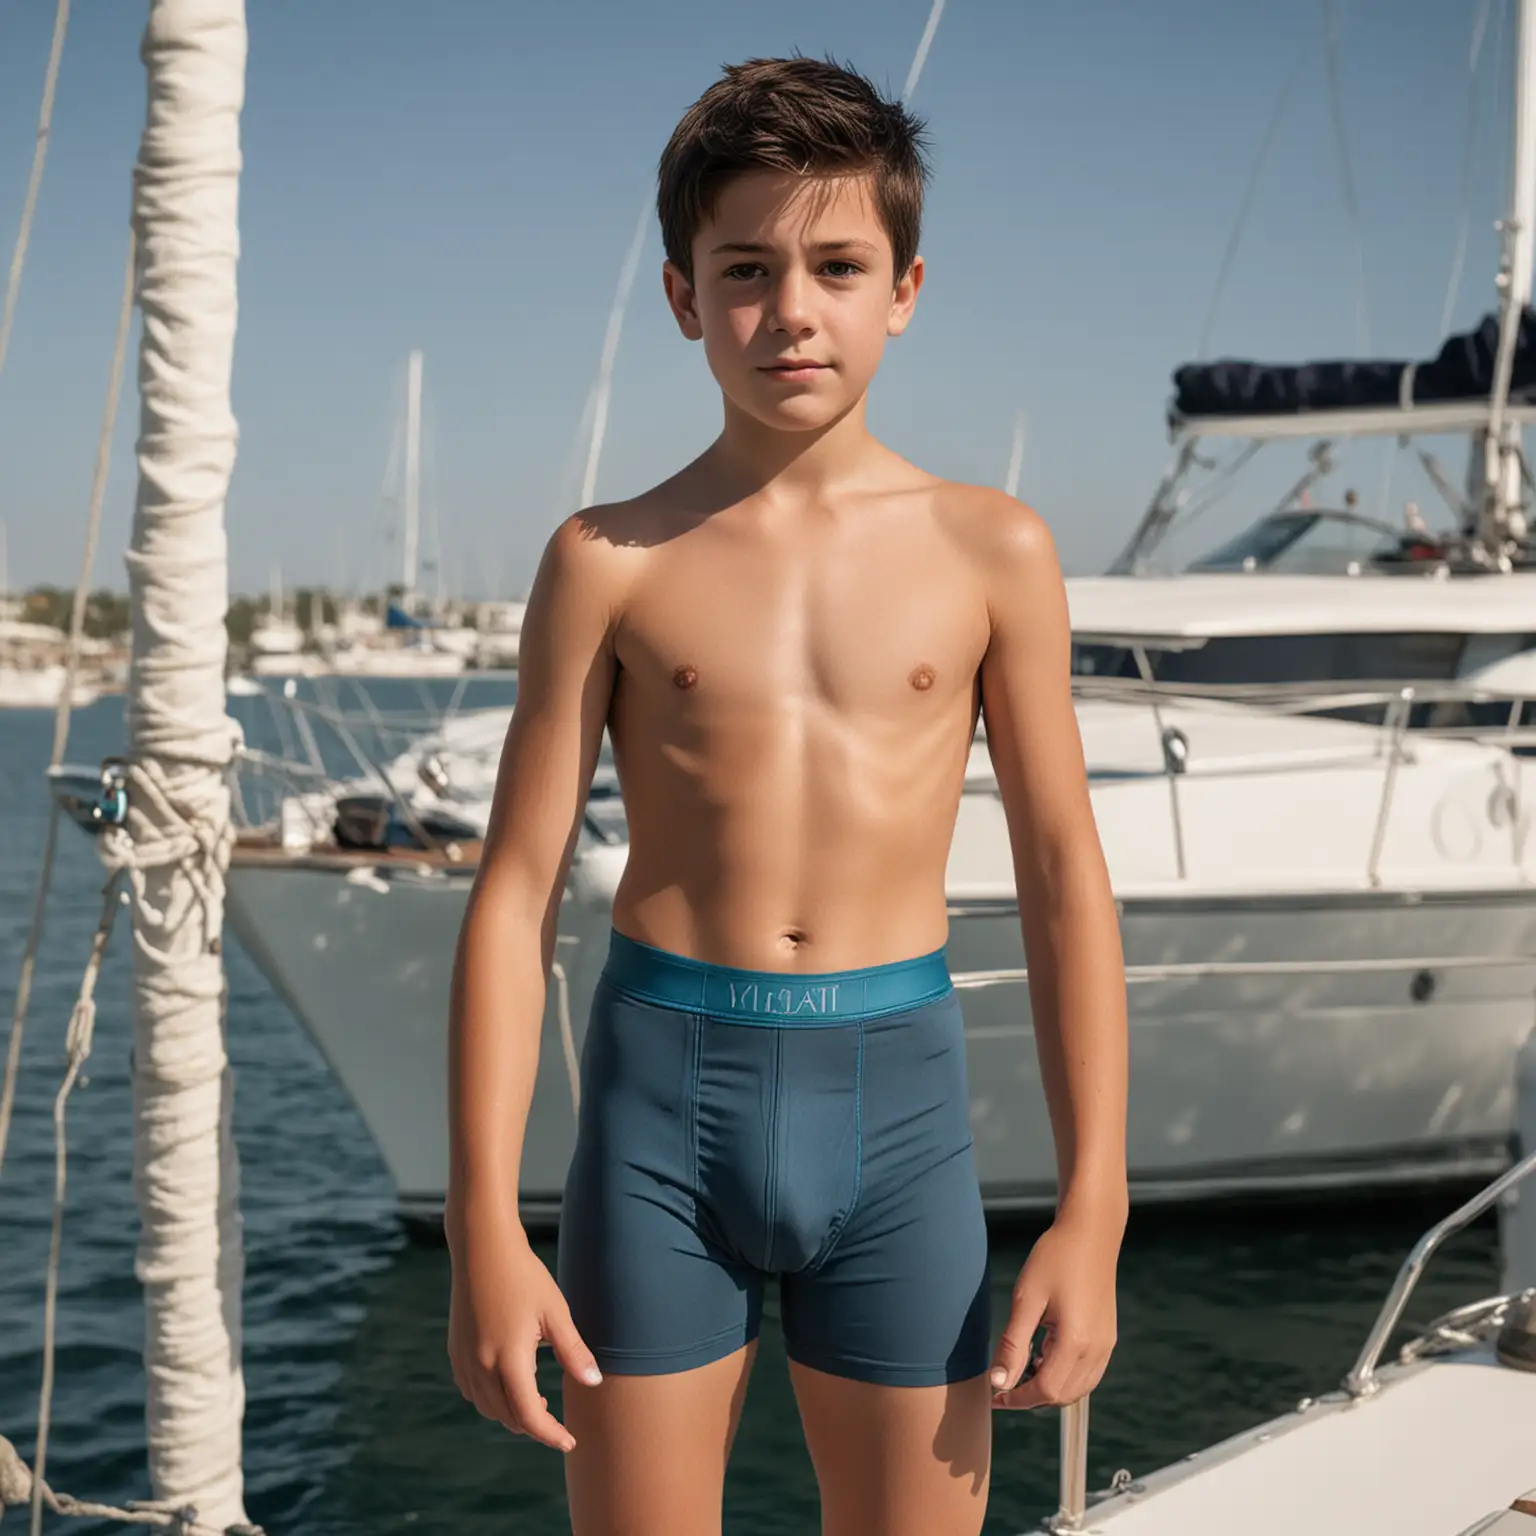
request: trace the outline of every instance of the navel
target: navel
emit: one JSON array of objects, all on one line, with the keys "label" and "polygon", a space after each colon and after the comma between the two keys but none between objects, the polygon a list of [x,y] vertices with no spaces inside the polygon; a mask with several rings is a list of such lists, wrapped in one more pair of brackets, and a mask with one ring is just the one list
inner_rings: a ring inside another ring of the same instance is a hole
[{"label": "navel", "polygon": [[675,686],[684,690],[692,689],[696,685],[698,678],[697,670],[691,665],[685,664],[677,667],[672,674],[672,680]]},{"label": "navel", "polygon": [[933,667],[926,663],[921,663],[909,673],[908,681],[913,688],[919,691],[927,691],[932,687],[936,679],[936,673]]}]

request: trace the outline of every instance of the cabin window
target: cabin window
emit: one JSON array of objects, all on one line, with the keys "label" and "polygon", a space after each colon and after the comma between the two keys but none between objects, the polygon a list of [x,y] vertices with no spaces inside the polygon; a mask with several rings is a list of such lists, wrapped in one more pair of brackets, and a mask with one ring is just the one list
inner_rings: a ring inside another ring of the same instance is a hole
[{"label": "cabin window", "polygon": [[[1340,633],[1214,637],[1197,649],[1148,653],[1154,677],[1171,684],[1215,685],[1352,681],[1442,681],[1456,677],[1466,637],[1457,633]],[[1079,675],[1135,679],[1139,675],[1134,656],[1126,647],[1103,644],[1075,645],[1072,665]]]}]

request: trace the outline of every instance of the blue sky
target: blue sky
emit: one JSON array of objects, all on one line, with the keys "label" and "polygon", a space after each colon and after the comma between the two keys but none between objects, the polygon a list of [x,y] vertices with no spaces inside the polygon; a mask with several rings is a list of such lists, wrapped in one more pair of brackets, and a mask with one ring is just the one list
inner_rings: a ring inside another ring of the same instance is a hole
[{"label": "blue sky", "polygon": [[[394,513],[381,493],[410,347],[425,351],[428,481],[448,585],[471,595],[522,590],[549,529],[575,504],[577,439],[623,252],[671,124],[725,62],[756,54],[832,52],[899,91],[930,1],[565,0],[541,5],[503,0],[261,0],[251,6],[235,401],[242,441],[229,510],[233,584],[262,588],[275,560],[288,580],[377,585],[398,560]],[[1169,456],[1162,418],[1171,367],[1193,355],[1236,213],[1281,85],[1301,63],[1212,332],[1213,351],[1287,359],[1355,350],[1358,279],[1326,82],[1325,5],[1302,0],[950,0],[913,104],[929,119],[937,166],[923,245],[929,276],[914,327],[890,352],[871,399],[875,430],[924,467],[956,478],[1001,484],[1017,412],[1028,421],[1020,494],[1047,515],[1069,570],[1099,569],[1123,543]],[[12,584],[74,579],[124,254],[129,179],[143,113],[142,3],[76,0],[56,106],[53,142],[10,356],[0,380],[0,518],[8,527]],[[1479,0],[1334,0],[1344,117],[1361,213],[1371,345],[1385,356],[1433,351],[1465,199],[1470,239],[1454,324],[1470,324],[1493,304],[1494,231],[1507,173],[1510,0],[1487,0],[1507,34],[1482,48],[1479,136],[1465,183],[1469,51]],[[678,338],[664,309],[653,229],[619,355],[599,496],[629,495],[668,473],[711,440],[720,408],[698,350]],[[7,263],[24,189],[54,5],[21,0],[0,9],[0,254]],[[131,389],[119,423],[98,578],[120,587],[133,498]],[[1256,514],[1297,461],[1277,459],[1199,529],[1204,544]],[[1384,460],[1360,449],[1343,476],[1375,507]],[[1392,505],[1423,487],[1401,471]]]}]

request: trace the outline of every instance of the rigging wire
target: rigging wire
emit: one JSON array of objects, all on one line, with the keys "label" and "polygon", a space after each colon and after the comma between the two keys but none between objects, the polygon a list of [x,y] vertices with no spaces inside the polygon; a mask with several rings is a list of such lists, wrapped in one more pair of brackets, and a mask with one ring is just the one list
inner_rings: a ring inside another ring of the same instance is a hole
[{"label": "rigging wire", "polygon": [[21,220],[10,266],[3,308],[0,312],[0,374],[3,370],[20,290],[20,286],[51,133],[51,121],[57,82],[69,17],[70,0],[58,0],[31,167],[24,200]]},{"label": "rigging wire", "polygon": [[1251,439],[1217,470],[1211,481],[1179,511],[1177,521],[1180,532],[1186,532],[1191,525],[1219,502],[1227,487],[1256,455],[1264,444],[1262,439]]},{"label": "rigging wire", "polygon": [[[137,269],[137,238],[130,228],[125,274],[107,394],[97,446],[80,572],[73,598],[65,674],[56,708],[50,763],[55,769],[61,764],[66,748],[88,596],[98,542],[104,497],[109,473],[111,443],[117,416],[133,309]],[[57,800],[50,795],[50,813],[35,894],[34,906],[14,1001],[3,1083],[0,1087],[0,1171],[4,1162],[32,986],[55,855],[60,814]]]},{"label": "rigging wire", "polygon": [[[1467,103],[1461,175],[1459,226],[1439,327],[1438,340],[1443,342],[1450,333],[1452,318],[1459,295],[1469,238],[1474,157],[1479,135],[1481,98],[1478,86],[1478,66],[1492,11],[1493,0],[1482,0],[1474,19],[1467,74]],[[1496,47],[1501,55],[1507,0],[1499,0],[1498,20],[1495,24]]]},{"label": "rigging wire", "polygon": [[1358,346],[1364,355],[1370,352],[1370,331],[1363,233],[1353,167],[1345,124],[1339,66],[1339,39],[1346,7],[1337,7],[1334,0],[1322,0],[1325,25],[1325,50],[1330,110],[1338,159],[1342,191],[1353,234],[1356,262],[1356,326]]},{"label": "rigging wire", "polygon": [[1195,353],[1196,360],[1204,360],[1207,356],[1212,328],[1253,206],[1258,187],[1288,101],[1311,55],[1310,43],[1297,58],[1275,101],[1219,267],[1217,277],[1199,335]]}]

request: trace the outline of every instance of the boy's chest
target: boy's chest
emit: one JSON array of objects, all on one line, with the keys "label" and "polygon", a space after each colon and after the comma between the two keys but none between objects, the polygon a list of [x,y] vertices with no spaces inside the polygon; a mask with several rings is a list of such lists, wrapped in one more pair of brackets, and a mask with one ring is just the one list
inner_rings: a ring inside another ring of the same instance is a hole
[{"label": "boy's chest", "polygon": [[751,549],[683,550],[656,561],[628,602],[615,640],[619,664],[645,694],[687,710],[744,707],[771,709],[820,702],[839,710],[929,709],[970,691],[990,634],[984,595],[975,577],[949,550],[931,546],[785,556]]}]

